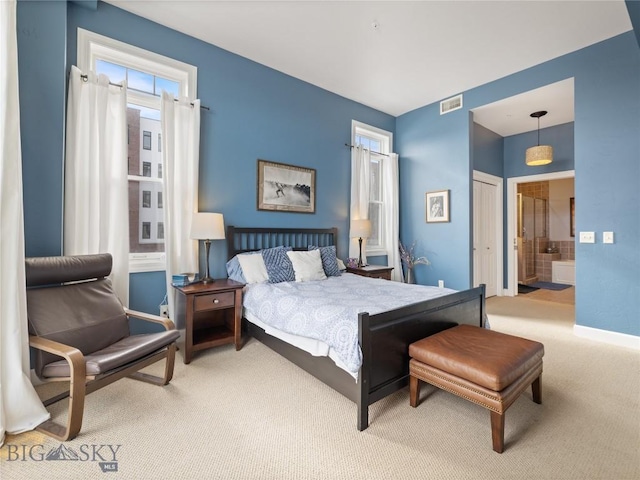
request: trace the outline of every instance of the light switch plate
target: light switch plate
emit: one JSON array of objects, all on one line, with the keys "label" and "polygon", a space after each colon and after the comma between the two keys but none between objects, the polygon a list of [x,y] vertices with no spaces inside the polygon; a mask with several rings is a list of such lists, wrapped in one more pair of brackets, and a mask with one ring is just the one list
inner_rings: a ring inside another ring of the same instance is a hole
[{"label": "light switch plate", "polygon": [[579,239],[580,243],[595,243],[595,232],[580,232],[580,236]]},{"label": "light switch plate", "polygon": [[603,232],[603,243],[606,244],[613,244],[614,242],[614,233],[612,232]]}]

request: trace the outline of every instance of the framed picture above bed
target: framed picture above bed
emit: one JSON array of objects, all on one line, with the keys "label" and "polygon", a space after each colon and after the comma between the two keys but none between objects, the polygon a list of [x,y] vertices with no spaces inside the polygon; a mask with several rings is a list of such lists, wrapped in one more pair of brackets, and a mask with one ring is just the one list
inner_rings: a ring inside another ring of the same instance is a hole
[{"label": "framed picture above bed", "polygon": [[257,180],[257,206],[258,210],[304,213],[315,213],[316,169],[295,166],[258,159],[257,164],[258,169]]},{"label": "framed picture above bed", "polygon": [[439,191],[427,192],[425,200],[426,204],[426,223],[439,222],[450,222],[449,209],[449,190],[441,190]]}]

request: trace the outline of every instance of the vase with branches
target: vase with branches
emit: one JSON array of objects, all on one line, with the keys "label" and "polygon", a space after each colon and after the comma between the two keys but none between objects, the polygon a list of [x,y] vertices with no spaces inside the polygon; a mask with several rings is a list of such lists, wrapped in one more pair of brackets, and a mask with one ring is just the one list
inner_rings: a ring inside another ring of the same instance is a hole
[{"label": "vase with branches", "polygon": [[400,257],[402,262],[404,265],[405,279],[405,283],[414,283],[413,267],[419,264],[430,265],[429,260],[424,256],[417,257],[414,251],[416,243],[415,240],[408,249],[402,242],[399,242]]}]

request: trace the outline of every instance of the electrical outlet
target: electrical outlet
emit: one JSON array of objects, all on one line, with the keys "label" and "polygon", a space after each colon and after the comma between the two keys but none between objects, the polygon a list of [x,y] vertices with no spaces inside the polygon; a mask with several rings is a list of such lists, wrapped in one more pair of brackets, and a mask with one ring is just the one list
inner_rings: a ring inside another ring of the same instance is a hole
[{"label": "electrical outlet", "polygon": [[581,243],[595,243],[595,232],[580,232],[579,241]]},{"label": "electrical outlet", "polygon": [[438,280],[438,287],[440,288],[444,288],[444,280]]},{"label": "electrical outlet", "polygon": [[160,305],[160,316],[167,318],[168,318],[169,314],[168,305],[163,305]]},{"label": "electrical outlet", "polygon": [[606,244],[613,244],[614,242],[614,233],[612,232],[603,232],[603,243]]}]

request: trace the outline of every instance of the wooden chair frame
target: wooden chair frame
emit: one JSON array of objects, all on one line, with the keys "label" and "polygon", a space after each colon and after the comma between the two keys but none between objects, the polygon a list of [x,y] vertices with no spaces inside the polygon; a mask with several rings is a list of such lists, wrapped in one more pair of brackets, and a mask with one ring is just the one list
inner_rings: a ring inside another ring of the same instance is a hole
[{"label": "wooden chair frame", "polygon": [[[31,347],[62,357],[69,363],[71,377],[60,377],[49,379],[40,379],[46,382],[70,381],[69,390],[42,401],[45,407],[69,397],[67,424],[63,426],[51,420],[47,420],[38,426],[36,430],[53,437],[60,441],[66,441],[75,438],[81,429],[83,417],[85,396],[124,377],[128,377],[157,385],[166,385],[171,381],[173,374],[176,348],[176,342],[172,343],[165,348],[108,372],[97,376],[87,375],[85,358],[81,351],[74,347],[47,339],[31,335],[28,340]],[[135,318],[163,325],[166,330],[172,330],[176,328],[170,319],[131,310],[125,308],[125,313],[128,318]],[[165,358],[166,358],[164,377],[159,377],[138,371]]]}]

